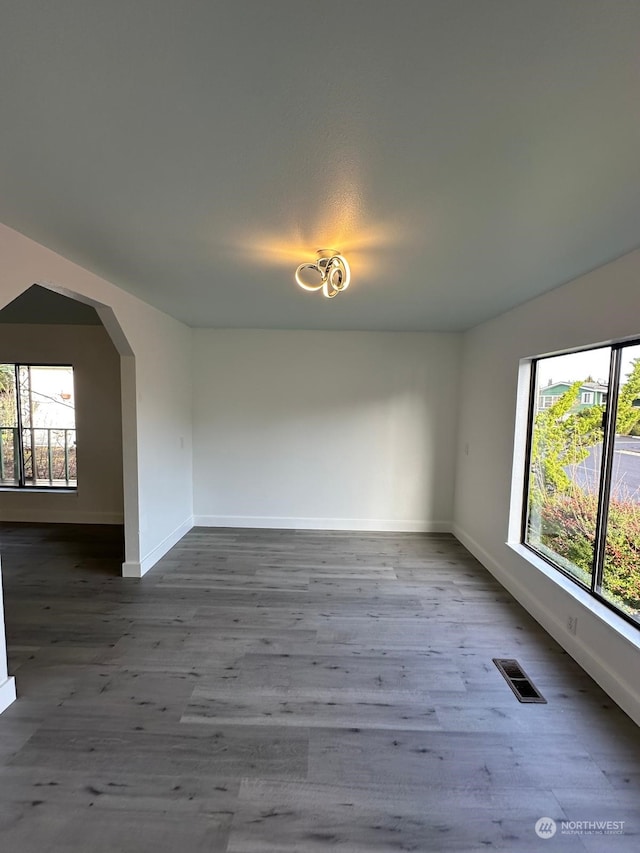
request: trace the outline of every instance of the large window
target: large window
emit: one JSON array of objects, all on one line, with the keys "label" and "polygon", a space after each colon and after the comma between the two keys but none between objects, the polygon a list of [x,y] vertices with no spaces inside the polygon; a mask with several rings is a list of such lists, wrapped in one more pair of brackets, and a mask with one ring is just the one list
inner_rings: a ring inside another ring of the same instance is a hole
[{"label": "large window", "polygon": [[[523,542],[556,567],[635,624],[640,626],[640,343],[634,342],[537,359],[533,364],[528,445],[528,458],[523,529]],[[544,405],[541,391],[552,384],[562,383],[568,389],[550,406]],[[584,390],[585,386],[599,389],[599,394]]]},{"label": "large window", "polygon": [[75,412],[73,370],[71,366],[56,366],[13,364],[0,364],[0,486],[4,488],[75,488],[77,484]]}]

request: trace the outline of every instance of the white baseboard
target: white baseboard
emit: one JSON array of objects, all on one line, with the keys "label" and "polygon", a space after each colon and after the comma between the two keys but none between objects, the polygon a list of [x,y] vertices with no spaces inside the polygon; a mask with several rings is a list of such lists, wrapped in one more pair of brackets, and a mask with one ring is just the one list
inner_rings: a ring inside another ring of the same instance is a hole
[{"label": "white baseboard", "polygon": [[194,520],[192,516],[183,522],[166,537],[139,562],[129,561],[122,564],[122,576],[130,578],[141,578],[194,526]]},{"label": "white baseboard", "polygon": [[13,703],[16,699],[15,679],[12,677],[8,677],[4,682],[0,684],[0,714]]},{"label": "white baseboard", "polygon": [[[78,511],[72,509],[66,510],[31,509],[26,510],[2,508],[1,514],[2,520],[7,522],[46,523],[89,524],[99,524],[120,525],[124,523],[124,513],[110,513]],[[57,499],[63,495],[56,495]]]},{"label": "white baseboard", "polygon": [[213,527],[316,530],[391,532],[451,532],[451,523],[443,521],[371,519],[322,518],[241,516],[227,515],[218,516],[208,515],[196,515],[193,520],[195,526]]},{"label": "white baseboard", "polygon": [[[558,613],[554,612],[487,552],[479,543],[454,523],[452,530],[454,535],[496,579],[567,652],[636,723],[640,726],[640,693],[625,677],[624,673],[617,673],[612,662],[603,659],[596,648],[585,642],[582,637],[570,634]],[[607,608],[583,592],[562,575],[550,568],[549,580],[568,592],[575,600],[575,607],[581,609],[580,620],[585,625],[589,619],[598,619],[611,626],[615,632],[614,622],[621,620]],[[621,630],[630,635],[634,630],[625,624]],[[588,596],[589,600],[583,605],[580,601],[580,596]],[[627,642],[623,634],[618,631],[621,643]],[[532,565],[531,571],[538,570]]]},{"label": "white baseboard", "polygon": [[[504,573],[500,566],[486,550],[456,524],[452,524],[452,533],[477,560],[486,568],[506,587],[511,591],[506,583],[502,583],[503,579],[502,576]],[[515,592],[512,593],[515,598]]]},{"label": "white baseboard", "polygon": [[122,564],[122,577],[127,578],[138,578],[142,577],[141,568],[141,563],[134,561],[127,561]]}]

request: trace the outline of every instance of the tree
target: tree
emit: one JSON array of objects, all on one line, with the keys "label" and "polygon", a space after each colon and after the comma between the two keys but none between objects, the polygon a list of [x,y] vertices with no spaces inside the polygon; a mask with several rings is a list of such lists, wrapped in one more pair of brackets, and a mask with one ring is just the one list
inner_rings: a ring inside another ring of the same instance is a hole
[{"label": "tree", "polygon": [[634,401],[640,399],[640,358],[636,358],[632,360],[632,367],[631,371],[627,376],[627,380],[621,387],[619,393],[616,426],[616,433],[622,435],[627,435],[631,433],[640,421],[640,407],[634,407]]},{"label": "tree", "polygon": [[0,364],[0,394],[7,393],[13,388],[14,376],[14,370],[12,365],[8,364]]},{"label": "tree", "polygon": [[14,426],[15,422],[15,395],[14,391],[15,375],[13,365],[7,364],[0,364],[0,427]]},{"label": "tree", "polygon": [[595,406],[575,412],[571,411],[577,403],[582,380],[578,380],[550,407],[541,411],[536,414],[531,447],[532,500],[537,503],[543,502],[545,495],[569,491],[572,485],[572,481],[565,471],[566,467],[580,462],[588,457],[592,447],[603,439],[602,423],[603,407]]}]

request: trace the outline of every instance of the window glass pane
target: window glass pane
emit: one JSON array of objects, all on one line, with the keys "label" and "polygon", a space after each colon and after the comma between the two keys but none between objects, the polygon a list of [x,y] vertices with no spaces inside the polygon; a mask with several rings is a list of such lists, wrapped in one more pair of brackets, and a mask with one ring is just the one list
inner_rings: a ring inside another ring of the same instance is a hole
[{"label": "window glass pane", "polygon": [[21,392],[25,457],[25,478],[37,485],[76,485],[75,428],[75,413],[73,371],[71,366],[31,366],[20,370],[26,374],[24,392],[21,379]]},{"label": "window glass pane", "polygon": [[640,622],[640,344],[622,348],[619,393],[616,421],[613,458],[602,585],[601,592],[603,596]]},{"label": "window glass pane", "polygon": [[32,426],[32,414],[33,408],[31,400],[31,368],[28,366],[18,365],[18,403],[22,428],[21,436],[24,478],[29,483],[35,482],[33,462],[34,454],[34,449]]},{"label": "window glass pane", "polygon": [[72,366],[58,366],[2,364],[0,368],[0,482],[3,486],[22,487],[44,486],[75,487],[77,483],[75,413],[73,370]]},{"label": "window glass pane", "polygon": [[[541,359],[537,362],[536,373],[525,541],[557,565],[586,585],[591,586],[602,457],[602,422],[612,349],[608,347],[588,351]],[[554,399],[550,406],[546,400],[550,397]]]},{"label": "window glass pane", "polygon": [[17,426],[16,394],[15,385],[15,366],[11,364],[0,364],[0,484],[5,485],[16,485],[18,481],[18,474],[17,467],[18,463],[17,444],[18,437]]}]

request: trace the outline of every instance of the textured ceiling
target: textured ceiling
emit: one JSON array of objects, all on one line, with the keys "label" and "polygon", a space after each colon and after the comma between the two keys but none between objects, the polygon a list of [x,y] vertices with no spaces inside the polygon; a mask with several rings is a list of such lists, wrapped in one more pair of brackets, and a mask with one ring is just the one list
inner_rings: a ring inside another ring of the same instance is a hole
[{"label": "textured ceiling", "polygon": [[[3,2],[0,32],[0,220],[191,325],[222,327],[443,330],[467,328],[640,245],[640,2],[630,0],[194,0],[11,0]],[[352,286],[333,301],[298,290],[292,280],[295,267],[326,245],[341,250],[352,262]]]}]

